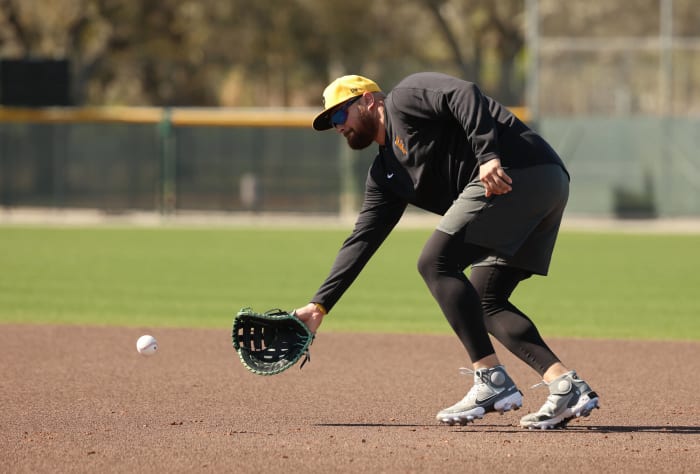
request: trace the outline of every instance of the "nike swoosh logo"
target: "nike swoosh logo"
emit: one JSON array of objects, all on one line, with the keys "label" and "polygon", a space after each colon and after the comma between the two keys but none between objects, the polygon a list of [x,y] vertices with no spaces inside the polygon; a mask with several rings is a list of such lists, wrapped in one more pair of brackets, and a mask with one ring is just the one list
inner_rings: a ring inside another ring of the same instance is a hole
[{"label": "nike swoosh logo", "polygon": [[387,179],[392,179],[394,175],[394,173],[389,173],[386,175]]},{"label": "nike swoosh logo", "polygon": [[479,404],[484,404],[498,397],[502,393],[497,393],[495,394],[483,399],[480,400],[477,396],[476,400],[476,403]]},{"label": "nike swoosh logo", "polygon": [[496,393],[482,400],[480,400],[477,396],[476,400],[476,403],[481,404],[482,404],[486,403],[502,395],[507,394],[515,393],[514,387],[510,387],[510,388],[504,390],[498,393]]}]

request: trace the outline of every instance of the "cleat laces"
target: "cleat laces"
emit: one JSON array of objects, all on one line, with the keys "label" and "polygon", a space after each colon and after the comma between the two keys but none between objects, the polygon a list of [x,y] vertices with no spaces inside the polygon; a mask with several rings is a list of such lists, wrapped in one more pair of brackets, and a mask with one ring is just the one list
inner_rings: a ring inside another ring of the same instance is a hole
[{"label": "cleat laces", "polygon": [[489,373],[485,370],[474,370],[464,367],[459,369],[460,374],[468,376],[473,376],[474,380],[474,385],[470,389],[463,399],[464,400],[472,399],[476,399],[478,390],[481,385],[487,385],[488,380],[487,378]]},{"label": "cleat laces", "polygon": [[[559,399],[560,395],[550,393],[545,401],[546,402],[542,405],[537,413],[540,413],[544,411],[548,413],[554,413],[557,407],[557,400]],[[542,381],[530,387],[530,389],[535,389],[541,386],[547,386],[551,385],[543,380]]]}]

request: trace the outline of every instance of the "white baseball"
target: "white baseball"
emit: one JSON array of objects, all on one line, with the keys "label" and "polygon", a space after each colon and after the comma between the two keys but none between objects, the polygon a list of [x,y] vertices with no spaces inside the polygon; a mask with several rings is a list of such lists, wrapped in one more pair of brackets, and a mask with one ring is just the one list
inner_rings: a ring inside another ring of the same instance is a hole
[{"label": "white baseball", "polygon": [[136,345],[137,350],[140,354],[148,356],[152,355],[156,353],[158,349],[158,344],[156,338],[150,335],[143,335],[137,340]]}]

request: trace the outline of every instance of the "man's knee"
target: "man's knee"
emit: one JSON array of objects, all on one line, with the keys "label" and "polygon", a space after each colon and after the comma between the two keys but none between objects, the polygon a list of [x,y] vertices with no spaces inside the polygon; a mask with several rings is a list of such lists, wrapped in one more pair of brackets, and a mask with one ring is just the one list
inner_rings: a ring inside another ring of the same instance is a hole
[{"label": "man's knee", "polygon": [[448,247],[451,236],[440,231],[435,231],[427,241],[418,259],[417,266],[418,271],[426,282],[435,280],[439,276],[441,261],[445,262],[445,254]]},{"label": "man's knee", "polygon": [[506,309],[512,309],[509,299],[512,293],[517,286],[519,282],[531,276],[529,272],[515,268],[503,266],[484,266],[472,268],[471,281],[478,293],[482,304],[482,308],[485,314],[494,314]]},{"label": "man's knee", "polygon": [[432,255],[424,249],[420,255],[417,262],[417,269],[424,281],[428,282],[433,280],[437,277],[438,271],[436,263],[437,258],[433,255]]}]

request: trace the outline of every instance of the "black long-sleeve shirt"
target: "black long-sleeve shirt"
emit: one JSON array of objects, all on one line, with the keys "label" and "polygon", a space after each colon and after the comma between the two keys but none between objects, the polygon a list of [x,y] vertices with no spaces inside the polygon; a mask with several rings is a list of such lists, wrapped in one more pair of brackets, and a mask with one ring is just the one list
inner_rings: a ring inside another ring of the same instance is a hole
[{"label": "black long-sleeve shirt", "polygon": [[479,165],[498,157],[503,168],[520,168],[549,163],[564,165],[554,150],[540,137],[497,101],[483,94],[475,84],[439,73],[418,73],[405,78],[385,97],[385,145],[381,146],[368,174],[363,204],[351,235],[345,240],[325,281],[311,300],[321,304],[329,311],[335,305],[398,222],[409,203],[442,216],[470,181],[479,177]]}]

